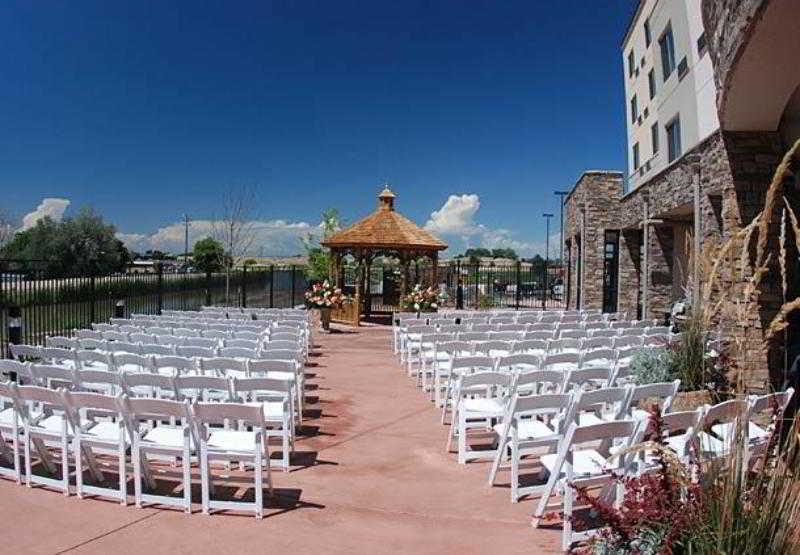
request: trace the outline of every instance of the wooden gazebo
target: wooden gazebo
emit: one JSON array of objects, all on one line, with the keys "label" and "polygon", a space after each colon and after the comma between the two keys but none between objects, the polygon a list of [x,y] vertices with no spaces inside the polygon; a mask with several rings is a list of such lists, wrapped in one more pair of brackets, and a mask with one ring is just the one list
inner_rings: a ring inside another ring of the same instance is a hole
[{"label": "wooden gazebo", "polygon": [[368,278],[373,260],[378,256],[385,256],[397,258],[401,269],[401,279],[400,294],[405,294],[409,288],[409,265],[422,257],[430,259],[432,265],[431,282],[427,285],[436,285],[437,278],[438,252],[447,248],[447,244],[423,229],[393,209],[396,196],[387,186],[378,196],[378,208],[373,213],[322,241],[322,245],[330,249],[332,261],[331,273],[340,288],[344,285],[344,270],[343,259],[349,255],[353,257],[357,268],[356,289],[355,294],[359,311],[369,309],[365,303],[370,301],[368,286]]}]

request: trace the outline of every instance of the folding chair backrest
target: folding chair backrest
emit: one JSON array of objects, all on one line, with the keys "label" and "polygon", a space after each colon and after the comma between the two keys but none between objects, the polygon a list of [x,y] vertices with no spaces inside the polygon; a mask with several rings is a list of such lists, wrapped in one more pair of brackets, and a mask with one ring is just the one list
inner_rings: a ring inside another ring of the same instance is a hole
[{"label": "folding chair backrest", "polygon": [[610,328],[606,329],[595,329],[590,332],[590,337],[597,338],[613,338],[618,336],[618,330]]},{"label": "folding chair backrest", "polygon": [[103,339],[102,332],[96,330],[90,329],[76,329],[74,332],[75,337],[79,339],[92,339],[101,340]]},{"label": "folding chair backrest", "polygon": [[734,399],[722,402],[716,405],[706,408],[703,420],[703,428],[708,429],[712,425],[719,422],[733,422],[738,418],[747,418],[749,410],[749,404],[745,401],[741,399]]},{"label": "folding chair backrest", "polygon": [[174,335],[156,335],[156,339],[158,344],[162,345],[166,345],[179,346],[184,344],[184,338]]},{"label": "folding chair backrest", "polygon": [[78,338],[77,342],[80,349],[89,350],[100,350],[105,347],[105,343],[101,338],[97,339],[93,338]]},{"label": "folding chair backrest", "polygon": [[178,327],[174,327],[173,330],[173,334],[180,337],[187,338],[193,338],[200,337],[200,332],[197,330],[192,328]]},{"label": "folding chair backrest", "polygon": [[669,335],[670,331],[671,331],[669,326],[652,326],[646,328],[645,333],[646,336]]},{"label": "folding chair backrest", "polygon": [[492,340],[512,341],[516,340],[521,339],[521,332],[515,331],[494,331],[489,333],[489,339]]},{"label": "folding chair backrest", "polygon": [[0,373],[3,377],[0,380],[9,379],[9,374],[14,373],[18,376],[21,376],[29,374],[28,367],[26,364],[15,360],[5,359],[0,359]]},{"label": "folding chair backrest", "polygon": [[580,361],[580,354],[577,352],[568,352],[564,353],[548,353],[542,363],[542,369],[561,369],[566,370],[578,368]]},{"label": "folding chair backrest", "polygon": [[170,328],[162,327],[148,327],[145,331],[150,334],[158,336],[163,335],[172,335],[172,331]]},{"label": "folding chair backrest", "polygon": [[487,388],[510,388],[512,378],[508,374],[491,371],[488,372],[478,372],[462,376],[460,386],[462,394],[474,394],[476,390]]},{"label": "folding chair backrest", "polygon": [[62,410],[66,409],[62,391],[33,385],[21,385],[11,384],[12,397],[15,402],[16,409],[23,421],[33,424],[37,416],[29,411],[30,404],[39,403],[45,405],[48,409]]},{"label": "folding chair backrest", "polygon": [[258,358],[273,360],[288,360],[293,361],[297,364],[300,364],[303,355],[300,349],[293,350],[285,349],[262,349]]},{"label": "folding chair backrest", "polygon": [[226,339],[223,343],[225,348],[242,348],[254,350],[259,347],[259,342],[255,340],[243,339]]},{"label": "folding chair backrest", "polygon": [[211,338],[201,337],[187,337],[184,343],[183,347],[200,347],[209,349],[213,349],[217,347],[219,343],[219,340]]},{"label": "folding chair backrest", "polygon": [[168,421],[172,422],[180,420],[183,426],[191,428],[192,419],[190,405],[188,401],[178,401],[161,399],[141,398],[133,398],[125,396],[121,399],[121,403],[126,409],[130,419],[134,421],[144,421],[160,423]]},{"label": "folding chair backrest", "polygon": [[573,388],[582,389],[587,385],[592,385],[595,387],[608,387],[614,370],[610,367],[598,367],[574,369],[566,373],[566,378],[563,389],[568,390]]},{"label": "folding chair backrest", "polygon": [[212,329],[202,331],[202,336],[206,338],[220,339],[224,339],[230,336],[230,332]]},{"label": "folding chair backrest", "polygon": [[186,357],[170,355],[164,356],[153,356],[152,361],[153,369],[157,372],[161,369],[167,369],[177,374],[190,373],[198,370],[198,365],[196,361]]},{"label": "folding chair backrest", "polygon": [[237,378],[233,380],[233,394],[235,399],[241,402],[256,401],[279,398],[290,400],[292,393],[290,381],[278,379],[257,377],[259,378]]},{"label": "folding chair backrest", "polygon": [[597,349],[586,352],[584,352],[581,358],[581,368],[600,367],[612,367],[616,364],[617,354],[616,350],[609,348]]},{"label": "folding chair backrest", "polygon": [[72,365],[75,361],[76,355],[76,351],[55,347],[46,347],[42,348],[39,348],[39,355],[42,360],[54,365]]},{"label": "folding chair backrest", "polygon": [[79,366],[83,368],[91,368],[94,366],[96,369],[98,365],[103,366],[107,369],[111,367],[110,356],[108,353],[90,350],[78,350],[75,356]]},{"label": "folding chair backrest", "polygon": [[559,331],[559,339],[582,339],[588,337],[588,333],[582,329],[567,329]]},{"label": "folding chair backrest", "polygon": [[264,414],[261,405],[255,405],[235,403],[213,403],[197,402],[192,405],[192,411],[195,422],[200,425],[217,424],[232,420],[250,424],[257,428],[264,429]]},{"label": "folding chair backrest", "polygon": [[121,352],[111,354],[111,363],[114,369],[119,372],[144,372],[152,367],[152,359],[153,358],[132,353]]},{"label": "folding chair backrest", "polygon": [[599,349],[613,349],[613,339],[610,337],[602,337],[595,336],[588,338],[584,339],[582,345],[582,350],[589,351]]},{"label": "folding chair backrest", "polygon": [[548,350],[553,353],[564,352],[579,352],[581,348],[581,339],[566,338],[564,339],[551,340],[548,346]]},{"label": "folding chair backrest", "polygon": [[784,391],[755,397],[750,399],[750,410],[751,414],[767,414],[778,419],[783,417],[783,414],[794,393],[794,389],[791,387]]},{"label": "folding chair backrest", "polygon": [[269,372],[280,372],[295,373],[297,367],[295,361],[285,360],[252,359],[247,361],[247,366],[249,374],[265,374]]},{"label": "folding chair backrest", "polygon": [[246,370],[246,362],[232,357],[216,357],[212,358],[202,358],[198,361],[201,372],[207,375],[227,376],[229,372],[237,372],[244,373]]},{"label": "folding chair backrest", "polygon": [[156,336],[138,331],[137,332],[129,333],[129,337],[130,341],[138,343],[149,344],[156,344]]},{"label": "folding chair backrest", "polygon": [[[670,412],[672,403],[677,392],[680,386],[680,380],[676,380],[672,382],[652,383],[639,385],[632,388],[629,401],[629,407],[638,406],[639,402],[651,400],[656,401],[661,414],[665,414]],[[646,410],[652,408],[652,402],[649,406],[643,407]]]},{"label": "folding chair backrest", "polygon": [[451,369],[454,371],[464,369],[462,370],[477,371],[490,371],[494,369],[495,365],[495,359],[487,356],[470,356],[468,357],[455,357],[451,364]]},{"label": "folding chair backrest", "polygon": [[110,386],[111,391],[120,392],[122,389],[122,379],[120,374],[113,372],[102,370],[81,370],[79,369],[74,371],[74,389],[85,391],[93,391],[97,385]]},{"label": "folding chair backrest", "polygon": [[47,336],[45,342],[46,347],[69,349],[75,348],[77,344],[76,340],[72,338],[61,336]]},{"label": "folding chair backrest", "polygon": [[298,349],[299,345],[298,341],[290,340],[281,340],[273,341],[271,340],[264,344],[263,349],[268,350],[293,350]]},{"label": "folding chair backrest", "polygon": [[557,431],[563,436],[563,430],[568,424],[566,417],[573,401],[573,395],[569,393],[563,394],[555,392],[527,396],[515,395],[510,405],[509,409],[513,417],[529,416],[547,416],[554,417],[551,422],[557,423]]},{"label": "folding chair backrest", "polygon": [[523,395],[547,393],[559,393],[563,390],[563,386],[565,379],[565,373],[560,371],[552,370],[534,370],[536,371],[522,372],[517,376],[515,384],[516,390],[519,394]]},{"label": "folding chair backrest", "polygon": [[489,336],[488,332],[482,332],[469,331],[465,332],[458,332],[458,340],[465,341],[484,341],[488,340]]},{"label": "folding chair backrest", "polygon": [[514,343],[514,349],[515,353],[535,354],[542,356],[547,353],[548,347],[548,341],[541,339],[525,339]]},{"label": "folding chair backrest", "polygon": [[127,333],[116,331],[102,331],[102,339],[109,341],[130,341]]},{"label": "folding chair backrest", "polygon": [[529,372],[540,369],[541,359],[538,355],[522,353],[517,353],[500,357],[495,368],[500,371],[517,372]]}]

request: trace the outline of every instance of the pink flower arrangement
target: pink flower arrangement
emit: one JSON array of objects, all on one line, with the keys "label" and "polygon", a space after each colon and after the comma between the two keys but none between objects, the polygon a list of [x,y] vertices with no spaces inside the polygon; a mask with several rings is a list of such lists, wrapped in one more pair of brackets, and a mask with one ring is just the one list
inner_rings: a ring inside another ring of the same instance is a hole
[{"label": "pink flower arrangement", "polygon": [[333,286],[326,280],[321,283],[315,283],[310,290],[306,291],[305,295],[306,305],[310,308],[338,308],[345,302],[346,298],[341,289]]},{"label": "pink flower arrangement", "polygon": [[406,295],[401,300],[404,309],[418,311],[429,311],[438,309],[438,292],[432,287],[424,288],[418,284]]}]

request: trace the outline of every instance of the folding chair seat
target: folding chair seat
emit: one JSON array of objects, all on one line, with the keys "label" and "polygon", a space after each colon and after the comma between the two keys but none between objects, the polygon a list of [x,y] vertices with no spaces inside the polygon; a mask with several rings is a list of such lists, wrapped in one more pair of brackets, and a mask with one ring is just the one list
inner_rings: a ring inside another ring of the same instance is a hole
[{"label": "folding chair seat", "polygon": [[75,355],[76,365],[76,369],[97,370],[108,371],[112,368],[112,364],[110,360],[110,356],[107,352],[103,352],[91,350],[78,350]]},{"label": "folding chair seat", "polygon": [[680,386],[680,380],[674,380],[673,382],[653,383],[635,386],[631,388],[627,411],[630,417],[639,420],[645,420],[649,418],[652,410],[657,407],[661,415],[666,415],[671,411],[672,403],[677,392]]},{"label": "folding chair seat", "polygon": [[542,358],[548,353],[548,340],[540,339],[525,339],[514,343],[514,354],[525,354],[534,355]]},{"label": "folding chair seat", "polygon": [[58,366],[41,364],[31,364],[29,368],[35,385],[50,389],[67,388],[71,388],[74,383],[74,369],[62,366]]},{"label": "folding chair seat", "polygon": [[27,363],[23,363],[16,360],[4,359],[0,359],[0,382],[7,381],[19,381],[22,377],[30,376],[30,371]]},{"label": "folding chair seat", "polygon": [[152,373],[141,373],[129,372],[122,375],[121,381],[123,390],[126,395],[133,398],[154,398],[172,400],[177,399],[177,394],[172,376]]},{"label": "folding chair seat", "polygon": [[580,354],[577,352],[567,352],[565,353],[548,353],[544,358],[542,362],[542,369],[568,371],[573,370],[578,368],[580,364]]},{"label": "folding chair seat", "polygon": [[54,347],[42,347],[38,349],[40,361],[49,365],[63,367],[61,368],[73,369],[77,367],[76,355],[77,351],[75,350],[70,350]]},{"label": "folding chair seat", "polygon": [[550,340],[548,344],[548,353],[570,353],[579,354],[581,351],[581,339],[569,338],[562,339]]},{"label": "folding chair seat", "polygon": [[292,388],[292,381],[266,378],[233,379],[233,390],[234,398],[240,402],[263,407],[265,425],[267,440],[271,437],[278,437],[281,442],[281,458],[280,465],[286,473],[290,469],[290,455],[294,450],[294,424],[295,420],[293,414],[294,400]]},{"label": "folding chair seat", "polygon": [[160,375],[173,377],[181,375],[196,375],[200,373],[199,365],[198,361],[185,357],[169,355],[167,356],[156,356],[152,357],[152,366],[153,372]]},{"label": "folding chair seat", "polygon": [[[10,391],[15,404],[16,411],[22,421],[23,429],[22,439],[26,485],[31,488],[34,483],[59,489],[66,497],[70,494],[70,473],[69,468],[70,446],[73,437],[66,414],[67,409],[62,392],[37,386],[19,386],[11,383]],[[57,471],[50,452],[57,449],[60,457],[61,477],[40,476],[32,472],[33,462],[33,449],[37,452],[38,458],[47,473],[54,476]]]},{"label": "folding chair seat", "polygon": [[111,366],[115,372],[123,373],[136,373],[149,372],[152,367],[152,357],[139,355],[139,354],[124,352],[119,352],[110,354]]},{"label": "folding chair seat", "polygon": [[[263,518],[263,474],[266,461],[266,480],[270,496],[274,495],[269,462],[270,458],[262,407],[228,403],[195,403],[192,408],[195,423],[197,427],[200,444],[201,483],[203,514],[209,514],[212,509],[249,510],[254,512],[257,519]],[[252,463],[254,470],[254,485],[255,489],[254,502],[222,501],[212,499],[212,483],[210,461],[219,460],[246,462]],[[240,423],[240,429],[235,430],[222,429],[210,426],[234,419]],[[244,429],[245,424],[251,426],[251,430]]]},{"label": "folding chair seat", "polygon": [[580,368],[590,368],[595,367],[612,368],[616,365],[617,353],[614,349],[608,348],[602,348],[586,351],[585,350],[581,358]]},{"label": "folding chair seat", "polygon": [[231,379],[226,377],[202,375],[200,376],[177,376],[173,380],[179,400],[183,400],[209,402],[228,402],[232,401]]},{"label": "folding chair seat", "polygon": [[246,363],[247,357],[239,358],[221,356],[212,358],[203,358],[199,359],[200,374],[208,376],[216,376],[228,378],[236,377],[241,378],[247,377],[247,367]]},{"label": "folding chair seat", "polygon": [[590,351],[600,349],[613,349],[613,339],[610,337],[600,337],[595,336],[588,338],[584,339],[581,347],[582,351]]},{"label": "folding chair seat", "polygon": [[247,360],[259,357],[259,352],[255,349],[239,347],[223,347],[218,350],[218,356],[220,357],[233,358],[243,360]]},{"label": "folding chair seat", "polygon": [[94,339],[99,341],[104,339],[103,338],[102,332],[91,329],[75,329],[74,332],[74,336],[80,340],[83,339]]},{"label": "folding chair seat", "polygon": [[516,341],[522,339],[522,332],[516,331],[493,331],[489,333],[489,340],[492,341],[496,340],[505,341]]},{"label": "folding chair seat", "polygon": [[514,343],[511,341],[506,341],[490,340],[488,341],[479,341],[474,343],[474,352],[476,356],[502,357],[511,354],[514,349]]},{"label": "folding chair seat", "polygon": [[[21,483],[20,450],[20,438],[22,430],[20,417],[14,403],[14,394],[12,390],[12,383],[4,380],[0,382],[0,458],[4,459],[9,465],[0,465],[0,475],[13,480],[18,484]],[[22,364],[15,361],[0,361],[5,363]],[[11,447],[7,446],[10,441]]]},{"label": "folding chair seat", "polygon": [[[127,450],[130,445],[129,437],[130,431],[126,426],[126,418],[123,414],[117,397],[88,392],[76,392],[64,391],[65,402],[73,433],[76,485],[76,494],[81,499],[86,493],[119,500],[122,505],[127,505]],[[83,473],[84,458],[92,474],[98,482],[104,482],[104,474],[94,454],[116,455],[118,462],[118,488],[84,484]]]},{"label": "folding chair seat", "polygon": [[585,539],[596,531],[588,530],[578,533],[573,532],[573,508],[575,496],[574,488],[615,487],[617,500],[621,499],[621,487],[617,485],[612,472],[624,472],[629,465],[630,455],[614,456],[609,452],[612,446],[622,449],[634,444],[638,438],[638,423],[633,420],[618,420],[618,421],[582,426],[572,423],[569,427],[557,453],[544,454],[540,459],[549,476],[538,505],[534,515],[534,526],[538,526],[540,520],[548,510],[551,496],[557,488],[560,495],[560,504],[563,508],[562,551],[568,552],[574,542]]},{"label": "folding chair seat", "polygon": [[140,347],[140,354],[145,355],[167,356],[176,355],[176,347],[170,345],[148,344],[143,343]]},{"label": "folding chair seat", "polygon": [[590,330],[590,337],[595,338],[613,338],[618,336],[618,330],[613,328],[605,328],[603,329],[596,329]]},{"label": "folding chair seat", "polygon": [[139,331],[129,333],[129,340],[134,343],[149,344],[157,344],[157,339],[155,335],[144,333]]},{"label": "folding chair seat", "polygon": [[242,348],[254,350],[258,349],[260,345],[259,341],[255,340],[243,339],[227,339],[223,341],[223,347],[228,348]]},{"label": "folding chair seat", "polygon": [[508,410],[501,423],[495,425],[493,429],[497,435],[498,446],[489,475],[489,484],[494,486],[500,466],[510,459],[511,465],[511,500],[515,503],[523,496],[543,490],[543,486],[521,486],[520,481],[520,463],[523,457],[527,455],[555,452],[569,424],[567,417],[572,401],[572,394],[547,393],[533,396],[521,396],[517,394],[512,397]]},{"label": "folding chair seat", "polygon": [[185,327],[174,327],[173,330],[174,335],[185,338],[199,338],[200,334],[199,330],[191,328]]},{"label": "folding chair seat", "polygon": [[121,393],[123,389],[121,374],[107,370],[81,369],[77,369],[72,373],[74,374],[72,391],[89,392],[111,396],[115,396]]},{"label": "folding chair seat", "polygon": [[657,335],[647,335],[643,337],[643,341],[642,343],[644,347],[665,347],[669,344],[670,340],[670,336],[665,334],[659,334]]},{"label": "folding chair seat", "polygon": [[219,344],[219,340],[211,338],[201,337],[187,337],[184,342],[184,347],[197,347],[209,349],[213,350],[217,348]]},{"label": "folding chair seat", "polygon": [[485,430],[491,430],[493,423],[502,418],[507,408],[508,398],[512,383],[511,375],[495,372],[479,372],[459,376],[454,394],[453,416],[448,443],[448,452],[453,437],[457,437],[458,445],[458,462],[465,465],[468,460],[493,458],[495,450],[484,450],[476,451],[468,448],[467,435],[469,430],[481,428]]},{"label": "folding chair seat", "polygon": [[458,333],[457,338],[460,341],[469,341],[474,342],[481,341],[485,341],[489,340],[489,333],[487,332],[462,331]]},{"label": "folding chair seat", "polygon": [[477,372],[493,372],[496,365],[496,360],[491,357],[470,355],[471,356],[459,356],[455,355],[451,362],[446,384],[442,398],[441,406],[442,410],[441,423],[445,425],[448,412],[453,411],[457,401],[457,391],[459,386],[460,378],[464,375]]},{"label": "folding chair seat", "polygon": [[[123,397],[122,402],[132,426],[132,439],[133,445],[131,458],[133,463],[135,499],[136,506],[141,507],[146,503],[178,507],[191,514],[191,462],[198,444],[188,402],[177,402],[171,400]],[[156,488],[155,477],[157,473],[152,469],[148,455],[160,458],[166,457],[180,459],[182,471],[182,497],[145,493],[143,482],[152,490]]]},{"label": "folding chair seat", "polygon": [[608,367],[591,367],[589,368],[573,369],[565,373],[564,391],[568,391],[574,389],[580,389],[584,390],[588,389],[605,388],[610,387],[610,381],[613,374],[612,368]]},{"label": "folding chair seat", "polygon": [[499,358],[496,363],[495,370],[502,373],[510,374],[515,376],[522,373],[528,373],[539,369],[541,362],[541,358],[536,355],[521,353],[517,353],[504,356]]},{"label": "folding chair seat", "polygon": [[61,336],[48,336],[45,340],[45,346],[52,348],[58,348],[70,350],[77,347],[77,341],[73,338]]},{"label": "folding chair seat", "polygon": [[304,402],[304,374],[294,361],[287,360],[252,359],[247,362],[247,376],[256,378],[260,377],[273,379],[284,380],[291,382],[296,402],[293,407],[293,413],[296,415],[298,422],[302,422],[302,417]]}]

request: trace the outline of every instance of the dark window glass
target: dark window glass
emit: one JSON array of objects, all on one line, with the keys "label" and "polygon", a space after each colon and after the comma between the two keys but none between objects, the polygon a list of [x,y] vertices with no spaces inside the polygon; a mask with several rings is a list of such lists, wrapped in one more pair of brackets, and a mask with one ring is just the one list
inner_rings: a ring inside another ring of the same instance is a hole
[{"label": "dark window glass", "polygon": [[663,79],[665,82],[674,70],[676,65],[675,58],[674,40],[671,27],[669,24],[659,40],[659,44],[661,57],[663,75]]}]

